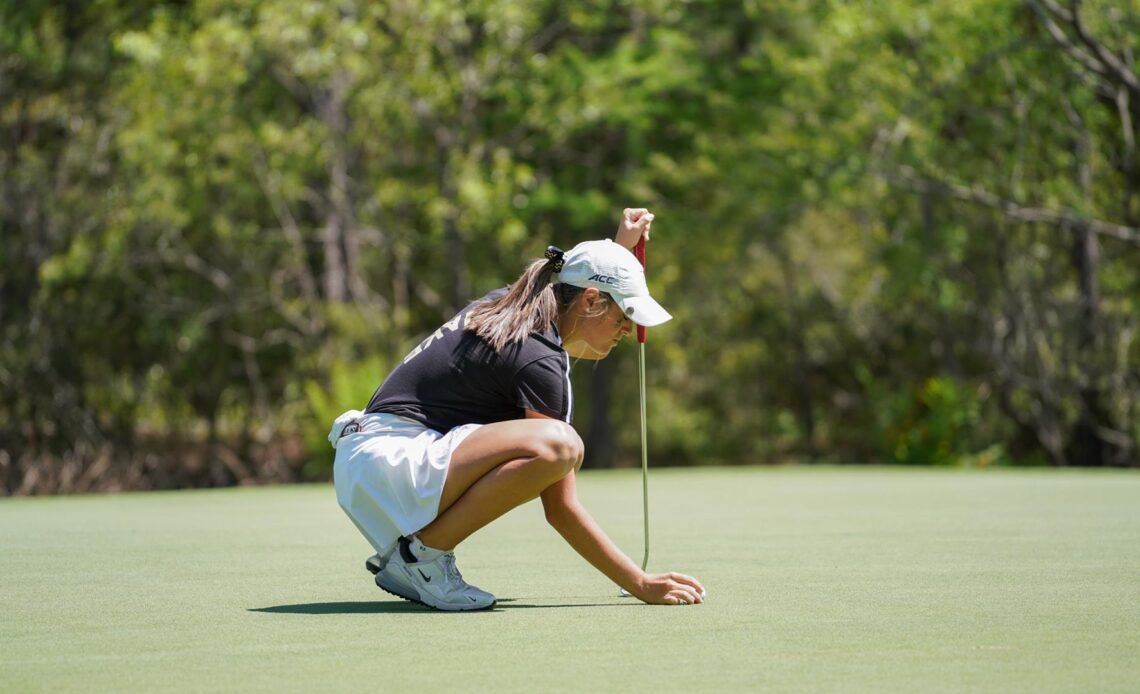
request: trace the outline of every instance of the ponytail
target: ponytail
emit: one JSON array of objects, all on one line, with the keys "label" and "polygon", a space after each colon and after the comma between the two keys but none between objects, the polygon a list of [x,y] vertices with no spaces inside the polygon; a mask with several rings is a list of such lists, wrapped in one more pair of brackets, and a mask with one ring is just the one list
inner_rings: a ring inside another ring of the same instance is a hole
[{"label": "ponytail", "polygon": [[551,246],[547,251],[545,259],[533,261],[519,278],[508,289],[507,293],[499,297],[477,301],[466,317],[465,328],[485,339],[497,353],[510,344],[524,342],[532,333],[545,331],[558,318],[559,312],[570,306],[583,289],[565,284],[550,284],[553,277],[562,268],[562,251]]}]

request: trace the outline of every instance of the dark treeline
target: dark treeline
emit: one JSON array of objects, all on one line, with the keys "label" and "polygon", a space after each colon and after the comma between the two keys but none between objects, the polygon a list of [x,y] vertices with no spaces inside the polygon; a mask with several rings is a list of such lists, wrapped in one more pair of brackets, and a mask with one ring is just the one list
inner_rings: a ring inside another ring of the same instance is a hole
[{"label": "dark treeline", "polygon": [[[649,439],[654,466],[811,460],[924,464],[1140,465],[1140,226],[1138,136],[1140,132],[1140,14],[1136,3],[965,0],[850,2],[815,0],[664,2],[253,0],[2,0],[0,19],[0,494],[174,487],[327,477],[326,424],[341,410],[362,405],[396,358],[468,300],[511,280],[550,243],[569,245],[611,233],[622,206],[646,206],[657,214],[650,254],[650,283],[677,318],[649,337]],[[578,417],[593,466],[633,464],[638,446],[636,352],[627,347],[605,362],[577,365]]]}]

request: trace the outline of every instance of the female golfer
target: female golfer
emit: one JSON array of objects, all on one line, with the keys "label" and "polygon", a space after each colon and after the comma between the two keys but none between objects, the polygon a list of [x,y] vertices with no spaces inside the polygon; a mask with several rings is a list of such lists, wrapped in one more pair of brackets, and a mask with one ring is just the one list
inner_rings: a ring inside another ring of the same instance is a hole
[{"label": "female golfer", "polygon": [[570,424],[573,408],[569,369],[572,359],[602,360],[635,324],[654,326],[672,318],[649,294],[641,265],[629,250],[643,237],[647,239],[653,215],[643,209],[626,209],[615,239],[581,243],[566,253],[551,246],[543,260],[534,261],[514,284],[478,299],[413,349],[375,392],[365,412],[348,411],[336,420],[329,437],[336,450],[334,477],[338,503],[378,552],[366,562],[378,586],[396,596],[442,610],[475,610],[494,606],[495,596],[465,583],[455,565],[454,548],[470,535],[521,503],[540,496],[547,520],[579,554],[619,586],[646,603],[700,604],[703,588],[695,578],[676,573],[646,574],[608,538],[576,498],[576,475],[584,456],[583,442]]}]

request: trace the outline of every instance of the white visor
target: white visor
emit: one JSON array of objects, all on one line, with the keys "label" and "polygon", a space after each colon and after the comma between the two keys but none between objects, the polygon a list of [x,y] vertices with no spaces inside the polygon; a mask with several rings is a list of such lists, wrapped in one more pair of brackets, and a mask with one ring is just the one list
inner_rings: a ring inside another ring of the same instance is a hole
[{"label": "white visor", "polygon": [[649,296],[642,296],[624,297],[616,294],[611,294],[625,314],[636,324],[647,327],[653,327],[669,321],[672,317],[656,300]]},{"label": "white visor", "polygon": [[650,295],[642,265],[629,250],[608,240],[582,242],[565,254],[563,266],[554,281],[567,283],[582,288],[593,287],[613,297],[625,315],[638,325],[650,327],[662,324],[673,317]]}]

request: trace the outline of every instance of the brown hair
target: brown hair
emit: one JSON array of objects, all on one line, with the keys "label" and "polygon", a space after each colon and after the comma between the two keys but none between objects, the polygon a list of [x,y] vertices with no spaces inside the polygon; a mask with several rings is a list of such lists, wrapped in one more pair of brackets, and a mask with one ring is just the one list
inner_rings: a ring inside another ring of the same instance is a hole
[{"label": "brown hair", "polygon": [[[556,272],[555,263],[548,260],[534,260],[503,296],[477,301],[466,316],[464,329],[471,331],[484,338],[497,353],[508,345],[525,341],[532,333],[545,331],[562,313],[571,307],[585,289],[564,283],[550,284],[552,277]],[[609,295],[602,294],[606,301],[610,300]]]}]

